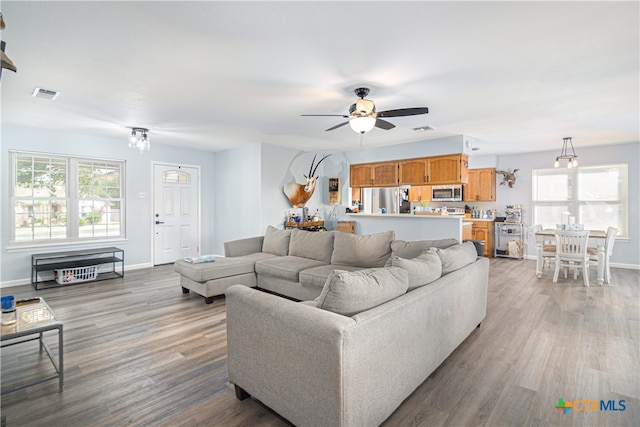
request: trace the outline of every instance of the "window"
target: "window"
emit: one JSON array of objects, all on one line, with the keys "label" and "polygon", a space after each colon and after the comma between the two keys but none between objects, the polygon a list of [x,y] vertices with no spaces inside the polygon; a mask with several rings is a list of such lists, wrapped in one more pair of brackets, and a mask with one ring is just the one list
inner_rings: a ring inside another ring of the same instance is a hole
[{"label": "window", "polygon": [[11,232],[10,243],[14,244],[68,242],[120,238],[124,238],[124,161],[69,157],[37,153],[11,152]]},{"label": "window", "polygon": [[568,212],[575,217],[576,223],[584,224],[586,229],[599,230],[605,230],[610,226],[618,228],[618,237],[628,237],[627,211],[628,201],[627,179],[628,164],[623,164],[593,166],[562,169],[541,169],[532,171],[532,195],[533,217],[534,224],[542,224],[544,228],[555,228],[557,224],[561,222],[562,212]]}]

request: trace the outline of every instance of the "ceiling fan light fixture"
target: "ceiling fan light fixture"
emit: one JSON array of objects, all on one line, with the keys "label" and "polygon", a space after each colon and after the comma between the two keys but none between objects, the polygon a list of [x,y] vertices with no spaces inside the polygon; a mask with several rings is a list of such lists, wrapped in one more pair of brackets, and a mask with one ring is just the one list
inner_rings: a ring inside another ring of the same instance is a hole
[{"label": "ceiling fan light fixture", "polygon": [[367,115],[375,111],[375,107],[373,101],[372,101],[365,99],[360,99],[356,101],[356,110],[359,114],[363,115]]},{"label": "ceiling fan light fixture", "polygon": [[356,132],[362,134],[371,131],[374,127],[376,122],[376,118],[372,117],[354,117],[349,120],[349,124],[352,129]]}]

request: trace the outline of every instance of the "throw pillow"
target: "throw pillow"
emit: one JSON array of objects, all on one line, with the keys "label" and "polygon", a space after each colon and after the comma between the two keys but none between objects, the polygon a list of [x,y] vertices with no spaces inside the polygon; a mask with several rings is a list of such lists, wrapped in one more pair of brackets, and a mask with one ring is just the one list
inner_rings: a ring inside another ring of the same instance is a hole
[{"label": "throw pillow", "polygon": [[291,239],[289,249],[289,255],[321,261],[326,263],[330,263],[334,242],[334,238],[335,232],[313,232],[304,230],[294,229],[291,232]]},{"label": "throw pillow", "polygon": [[323,309],[347,316],[351,316],[382,304],[407,292],[408,286],[408,271],[396,267],[367,269],[350,272],[335,269],[329,276],[317,301],[317,307]]},{"label": "throw pillow", "polygon": [[264,253],[268,253],[280,256],[286,256],[288,255],[291,230],[280,230],[270,225],[269,225],[266,230],[263,242],[262,251]]},{"label": "throw pillow", "polygon": [[438,247],[437,252],[442,262],[442,276],[461,268],[473,262],[478,258],[477,253],[474,243],[469,241],[443,249]]},{"label": "throw pillow", "polygon": [[368,235],[357,235],[349,233],[337,232],[335,238],[333,252],[331,258],[331,264],[345,265],[364,268],[383,267],[391,254],[391,243],[394,239],[395,235],[395,231],[388,231],[386,232]]},{"label": "throw pillow", "polygon": [[436,248],[429,248],[417,257],[412,259],[405,259],[398,256],[392,255],[390,259],[392,266],[402,268],[408,272],[409,284],[408,291],[412,290],[416,288],[430,283],[441,277],[442,273],[442,263],[440,257],[436,252]]},{"label": "throw pillow", "polygon": [[424,250],[434,247],[437,248],[446,248],[458,244],[458,240],[451,238],[446,239],[411,241],[409,242],[401,240],[396,240],[391,243],[392,255],[395,255],[405,259],[412,259],[422,254]]}]

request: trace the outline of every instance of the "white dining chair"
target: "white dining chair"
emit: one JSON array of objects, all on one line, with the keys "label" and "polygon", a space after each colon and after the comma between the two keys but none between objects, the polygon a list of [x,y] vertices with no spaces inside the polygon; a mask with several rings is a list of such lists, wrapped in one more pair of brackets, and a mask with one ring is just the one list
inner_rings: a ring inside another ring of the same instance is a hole
[{"label": "white dining chair", "polygon": [[[604,263],[605,281],[608,285],[611,279],[610,264],[610,259],[618,230],[617,228],[613,227],[608,227],[606,235],[605,243],[604,248]],[[589,256],[589,260],[593,261],[597,264],[598,259],[597,256],[597,247],[588,247],[587,250]]]},{"label": "white dining chair", "polygon": [[589,278],[588,274],[589,268],[589,262],[587,249],[589,230],[579,231],[573,231],[555,230],[556,242],[556,252],[555,269],[553,282],[557,284],[560,268],[564,269],[564,278],[567,279],[567,272],[568,268],[572,268],[574,272],[574,280],[577,279],[578,273],[581,269],[583,276],[585,286],[589,286]]},{"label": "white dining chair", "polygon": [[[544,240],[542,243],[542,251],[543,261],[542,268],[544,269],[547,264],[552,265],[550,264],[555,262],[556,248],[555,243],[551,240]],[[541,224],[537,224],[532,227],[534,234],[538,232],[543,230],[543,226]]]}]

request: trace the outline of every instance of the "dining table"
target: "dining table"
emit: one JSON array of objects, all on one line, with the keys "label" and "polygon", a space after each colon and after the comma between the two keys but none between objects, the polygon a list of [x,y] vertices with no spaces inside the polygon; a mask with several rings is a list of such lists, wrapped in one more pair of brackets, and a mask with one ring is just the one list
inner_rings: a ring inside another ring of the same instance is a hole
[{"label": "dining table", "polygon": [[[604,282],[605,260],[605,253],[606,231],[602,230],[589,230],[589,241],[596,245],[597,251],[597,282],[598,286],[602,286]],[[546,242],[555,241],[555,229],[545,229],[535,232],[537,261],[536,264],[536,274],[538,278],[542,278],[542,272],[544,260],[543,255],[543,247]]]}]

